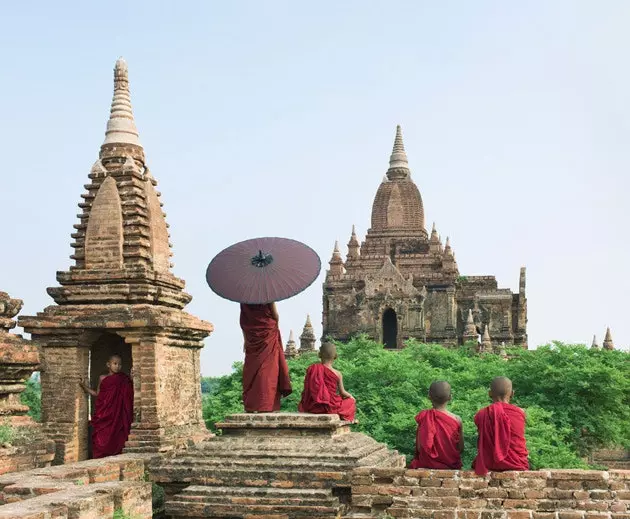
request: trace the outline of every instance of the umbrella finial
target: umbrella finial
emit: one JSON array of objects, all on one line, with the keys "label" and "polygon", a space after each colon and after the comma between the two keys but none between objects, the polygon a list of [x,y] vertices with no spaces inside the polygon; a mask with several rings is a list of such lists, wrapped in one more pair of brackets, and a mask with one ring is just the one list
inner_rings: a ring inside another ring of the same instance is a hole
[{"label": "umbrella finial", "polygon": [[263,253],[262,250],[259,250],[258,254],[251,259],[252,265],[261,268],[265,267],[272,263],[273,259],[272,255]]}]

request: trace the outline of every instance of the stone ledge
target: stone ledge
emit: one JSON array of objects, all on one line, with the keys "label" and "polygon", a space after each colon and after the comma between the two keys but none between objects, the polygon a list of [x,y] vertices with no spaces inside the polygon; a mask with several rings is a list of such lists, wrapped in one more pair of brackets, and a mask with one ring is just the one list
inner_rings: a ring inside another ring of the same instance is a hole
[{"label": "stone ledge", "polygon": [[478,476],[471,471],[419,470],[361,467],[353,471],[351,477],[351,512],[345,517],[376,517],[385,514],[395,517],[434,519],[630,519],[630,471],[619,470],[601,471],[561,470],[547,470],[516,472],[512,471],[491,473],[484,477]]},{"label": "stone ledge", "polygon": [[0,506],[0,519],[86,519],[112,517],[116,509],[121,509],[135,519],[150,519],[152,515],[151,484],[142,482],[117,481],[83,486],[67,487],[60,491],[37,497],[24,501]]}]

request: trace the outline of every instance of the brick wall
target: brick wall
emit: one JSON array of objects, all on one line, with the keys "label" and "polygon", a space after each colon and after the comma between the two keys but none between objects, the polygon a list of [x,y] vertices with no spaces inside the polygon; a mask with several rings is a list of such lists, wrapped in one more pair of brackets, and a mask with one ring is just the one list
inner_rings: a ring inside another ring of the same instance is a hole
[{"label": "brick wall", "polygon": [[616,470],[607,471],[551,470],[516,472],[492,473],[486,477],[480,477],[469,471],[443,471],[392,469],[360,468],[354,471],[351,478],[352,488],[351,513],[346,517],[376,517],[383,516],[430,519],[630,519],[630,471]]},{"label": "brick wall", "polygon": [[31,441],[24,445],[13,446],[5,448],[0,447],[0,475],[13,472],[22,471],[49,466],[54,458],[55,454],[55,442],[48,440],[42,438]]},{"label": "brick wall", "polygon": [[145,458],[131,455],[124,455],[98,460],[93,460],[71,464],[8,474],[0,476],[0,519],[38,518],[77,519],[112,517],[115,510],[120,509],[135,519],[148,519],[152,517],[151,484],[143,481]]}]

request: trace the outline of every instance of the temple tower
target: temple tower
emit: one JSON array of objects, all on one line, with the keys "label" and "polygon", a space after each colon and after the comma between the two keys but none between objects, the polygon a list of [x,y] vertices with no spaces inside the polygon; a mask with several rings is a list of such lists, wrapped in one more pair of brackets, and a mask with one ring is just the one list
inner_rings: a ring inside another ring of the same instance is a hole
[{"label": "temple tower", "polygon": [[120,58],[114,68],[114,93],[104,139],[98,158],[90,171],[73,236],[74,266],[56,275],[60,286],[47,289],[55,304],[35,316],[19,318],[19,322],[42,350],[42,418],[44,426],[57,445],[56,462],[64,463],[85,459],[88,455],[88,418],[90,403],[78,386],[79,377],[86,377],[95,386],[109,356],[115,353],[121,355],[126,373],[134,366],[134,421],[126,450],[148,452],[166,450],[207,433],[201,414],[199,351],[213,326],[182,311],[192,297],[183,291],[185,283],[171,273],[169,233],[156,181],[149,170],[132,113],[127,64]]},{"label": "temple tower", "polygon": [[526,347],[527,338],[526,331],[527,315],[525,285],[525,268],[521,269],[518,293],[500,288],[494,276],[461,276],[450,238],[443,245],[434,223],[430,235],[425,228],[425,207],[421,194],[412,176],[400,126],[398,125],[386,175],[376,190],[371,213],[371,226],[361,244],[353,228],[345,263],[336,243],[323,287],[323,336],[344,342],[359,334],[366,334],[388,348],[403,348],[407,339],[439,343],[451,348],[477,338],[487,325],[494,344],[519,345]]},{"label": "temple tower", "polygon": [[314,332],[310,317],[308,314],[302,333],[300,337],[300,343],[299,354],[307,353],[315,351],[316,338]]},{"label": "temple tower", "polygon": [[605,336],[603,343],[603,349],[608,350],[614,350],[614,344],[609,326],[606,331]]},{"label": "temple tower", "polygon": [[294,335],[293,330],[290,330],[289,338],[286,344],[285,351],[285,357],[288,358],[293,358],[297,356],[298,352],[295,340],[294,339]]}]

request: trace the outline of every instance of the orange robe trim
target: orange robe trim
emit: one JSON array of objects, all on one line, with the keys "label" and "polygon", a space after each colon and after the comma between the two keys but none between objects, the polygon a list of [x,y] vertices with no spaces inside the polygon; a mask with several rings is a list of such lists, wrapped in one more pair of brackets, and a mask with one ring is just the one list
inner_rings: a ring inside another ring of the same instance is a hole
[{"label": "orange robe trim", "polygon": [[289,395],[292,390],[287,363],[284,355],[280,333],[277,322],[273,317],[271,304],[263,305],[251,305],[241,304],[240,324],[245,336],[245,358],[243,370],[243,403],[246,412],[271,412],[280,410],[280,397]]},{"label": "orange robe trim", "polygon": [[337,392],[339,380],[338,376],[331,370],[322,364],[319,363],[309,366],[305,375],[304,388],[298,408],[299,412],[318,414],[338,414],[342,420],[351,421],[355,421],[356,405],[354,398],[349,398],[343,399]]},{"label": "orange robe trim", "polygon": [[529,469],[528,456],[525,437],[525,414],[523,410],[509,403],[496,402],[476,413],[474,420],[478,430],[478,453],[473,463],[473,468],[477,475],[484,475],[491,471],[499,471],[514,470],[523,471]]},{"label": "orange robe trim", "polygon": [[463,466],[458,446],[462,432],[461,423],[450,415],[442,411],[431,409],[420,412],[416,417],[417,427],[415,456],[410,465],[411,469],[425,468],[436,469],[459,469]]}]

